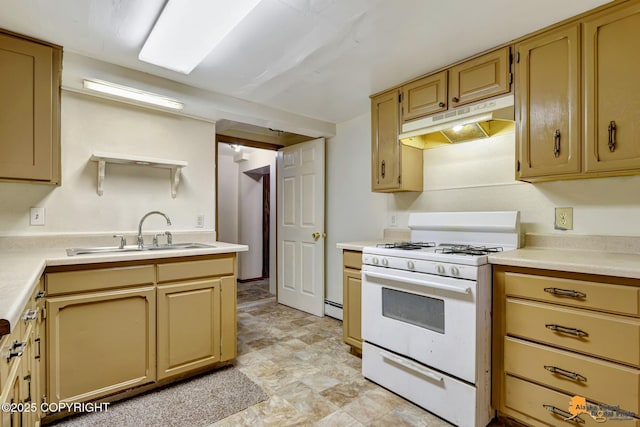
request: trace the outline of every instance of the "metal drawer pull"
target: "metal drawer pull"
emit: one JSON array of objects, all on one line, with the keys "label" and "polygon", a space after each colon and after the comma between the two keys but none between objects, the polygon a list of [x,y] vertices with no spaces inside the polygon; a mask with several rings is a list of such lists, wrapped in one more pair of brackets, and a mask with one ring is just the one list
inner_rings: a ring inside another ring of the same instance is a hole
[{"label": "metal drawer pull", "polygon": [[15,357],[21,357],[23,354],[26,348],[27,343],[26,342],[18,343],[16,340],[11,347],[8,353],[7,358],[8,361]]},{"label": "metal drawer pull", "polygon": [[561,296],[571,297],[576,298],[586,298],[586,294],[584,293],[573,290],[569,290],[557,288],[550,287],[548,288],[544,288],[544,291],[554,295]]},{"label": "metal drawer pull", "polygon": [[384,159],[381,163],[381,176],[384,180],[386,173],[386,164]]},{"label": "metal drawer pull", "polygon": [[611,121],[608,127],[608,131],[609,135],[608,145],[610,152],[614,152],[615,151],[616,141],[616,131],[617,127],[615,121]]},{"label": "metal drawer pull", "polygon": [[565,370],[561,368],[555,367],[556,366],[545,365],[544,368],[549,371],[556,374],[569,378],[575,381],[578,381],[587,382],[587,378],[577,373]]},{"label": "metal drawer pull", "polygon": [[560,142],[561,134],[559,129],[556,129],[554,133],[554,149],[553,147],[554,155],[557,159],[558,158],[560,153]]},{"label": "metal drawer pull", "polygon": [[35,310],[28,310],[24,313],[22,318],[25,322],[36,319],[38,314],[38,310],[37,309]]},{"label": "metal drawer pull", "polygon": [[385,359],[389,360],[402,366],[410,370],[432,379],[439,382],[443,382],[443,377],[428,369],[416,363],[402,358],[387,352],[381,351],[378,353]]},{"label": "metal drawer pull", "polygon": [[585,337],[590,336],[585,332],[581,330],[574,328],[565,327],[560,325],[552,324],[546,324],[545,327],[551,330],[579,337]]},{"label": "metal drawer pull", "polygon": [[551,405],[543,404],[543,408],[554,414],[561,416],[567,421],[573,421],[577,423],[584,424],[585,422],[583,419],[578,416],[575,416],[570,413],[555,407]]},{"label": "metal drawer pull", "polygon": [[415,279],[404,277],[400,278],[394,275],[384,274],[383,273],[365,272],[365,275],[368,277],[390,280],[399,283],[403,283],[412,284],[420,286],[424,286],[436,289],[454,292],[464,294],[471,294],[471,287],[464,288],[460,288],[453,286],[430,282],[422,280]]}]

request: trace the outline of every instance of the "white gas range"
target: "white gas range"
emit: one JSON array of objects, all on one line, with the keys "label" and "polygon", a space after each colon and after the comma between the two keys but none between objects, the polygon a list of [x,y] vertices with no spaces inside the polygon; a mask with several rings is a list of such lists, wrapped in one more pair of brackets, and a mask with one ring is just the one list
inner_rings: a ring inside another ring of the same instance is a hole
[{"label": "white gas range", "polygon": [[362,299],[363,375],[458,426],[486,426],[494,414],[490,404],[491,372],[491,269],[487,259],[489,253],[519,248],[519,213],[515,211],[503,212],[456,212],[418,213],[410,215],[411,242],[363,248]]}]

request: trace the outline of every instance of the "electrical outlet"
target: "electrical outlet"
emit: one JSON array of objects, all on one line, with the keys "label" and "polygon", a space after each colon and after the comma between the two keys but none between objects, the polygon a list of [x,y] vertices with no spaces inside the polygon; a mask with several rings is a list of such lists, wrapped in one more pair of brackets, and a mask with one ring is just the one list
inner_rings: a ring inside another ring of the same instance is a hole
[{"label": "electrical outlet", "polygon": [[565,207],[563,208],[555,208],[555,219],[554,228],[558,230],[573,230],[573,208],[569,207]]},{"label": "electrical outlet", "polygon": [[45,225],[45,208],[35,207],[30,209],[30,225],[36,225],[41,226]]},{"label": "electrical outlet", "polygon": [[389,222],[391,226],[397,226],[397,214],[391,214],[389,218]]},{"label": "electrical outlet", "polygon": [[204,214],[197,214],[196,218],[196,222],[195,227],[198,228],[204,228]]}]

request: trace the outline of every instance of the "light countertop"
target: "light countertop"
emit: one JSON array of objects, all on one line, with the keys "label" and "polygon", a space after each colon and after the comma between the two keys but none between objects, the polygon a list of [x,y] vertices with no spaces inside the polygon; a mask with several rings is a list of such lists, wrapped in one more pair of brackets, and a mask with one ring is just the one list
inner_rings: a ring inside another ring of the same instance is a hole
[{"label": "light countertop", "polygon": [[547,235],[541,234],[527,234],[524,248],[489,255],[488,259],[491,264],[533,268],[580,273],[604,275],[631,278],[640,278],[640,237],[632,236]]},{"label": "light countertop", "polygon": [[39,249],[29,248],[3,248],[0,252],[0,330],[5,332],[8,326],[12,331],[14,326],[18,321],[22,311],[47,266],[75,265],[138,260],[146,260],[237,252],[247,251],[249,246],[218,242],[210,242],[216,247],[178,250],[156,251],[130,252],[68,256],[64,248],[43,248]]},{"label": "light countertop", "polygon": [[390,241],[380,240],[372,240],[370,241],[365,241],[343,242],[337,243],[336,246],[338,249],[358,251],[362,251],[364,247],[371,246],[375,246],[378,244],[388,243]]}]

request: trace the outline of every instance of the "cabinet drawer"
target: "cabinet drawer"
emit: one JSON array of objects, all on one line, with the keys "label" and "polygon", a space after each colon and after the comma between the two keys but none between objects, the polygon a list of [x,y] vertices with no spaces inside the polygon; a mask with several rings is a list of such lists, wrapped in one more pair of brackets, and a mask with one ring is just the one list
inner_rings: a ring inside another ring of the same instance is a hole
[{"label": "cabinet drawer", "polygon": [[357,251],[353,251],[343,250],[343,263],[345,268],[351,268],[355,269],[360,270],[362,266],[362,252]]},{"label": "cabinet drawer", "polygon": [[85,270],[53,273],[46,274],[46,288],[47,296],[50,296],[67,293],[74,293],[90,291],[150,284],[155,283],[155,271],[152,265],[140,266]]},{"label": "cabinet drawer", "polygon": [[233,275],[235,274],[235,258],[227,256],[213,259],[200,260],[161,264],[157,265],[158,271],[158,283],[172,281],[176,281],[203,277]]},{"label": "cabinet drawer", "polygon": [[[594,400],[612,405],[619,405],[622,409],[636,413],[640,413],[639,395],[640,385],[640,370],[619,365],[590,357],[520,340],[506,336],[504,344],[504,370],[506,374],[511,374],[561,390],[571,395],[580,395]],[[550,372],[556,367],[556,373]],[[576,375],[571,379],[571,373]]]},{"label": "cabinet drawer", "polygon": [[[553,345],[564,348],[640,367],[640,320],[631,318],[556,306],[548,304],[523,301],[507,298],[506,307],[506,335],[516,336]],[[556,330],[551,329],[555,324]]]},{"label": "cabinet drawer", "polygon": [[505,288],[507,296],[516,296],[552,302],[565,305],[588,308],[592,309],[636,316],[640,316],[640,287],[626,286],[561,278],[514,273],[506,272],[505,277]]},{"label": "cabinet drawer", "polygon": [[[534,419],[523,419],[522,421],[535,425],[544,425],[559,426],[563,425],[572,426],[580,425],[585,426],[593,426],[602,425],[602,423],[596,422],[593,417],[585,413],[579,415],[582,421],[564,420],[571,415],[569,408],[573,395],[563,394],[508,375],[505,377],[505,405],[509,408]],[[634,418],[629,420],[612,420],[611,424],[622,427],[633,426],[640,427],[640,421]],[[557,415],[550,411],[551,406],[567,415]]]}]

